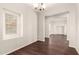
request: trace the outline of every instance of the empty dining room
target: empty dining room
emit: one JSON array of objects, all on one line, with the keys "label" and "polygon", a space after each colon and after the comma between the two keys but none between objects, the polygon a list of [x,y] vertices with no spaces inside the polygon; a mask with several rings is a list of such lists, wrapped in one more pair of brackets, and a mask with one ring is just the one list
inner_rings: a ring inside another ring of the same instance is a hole
[{"label": "empty dining room", "polygon": [[79,55],[79,3],[0,3],[0,55]]}]

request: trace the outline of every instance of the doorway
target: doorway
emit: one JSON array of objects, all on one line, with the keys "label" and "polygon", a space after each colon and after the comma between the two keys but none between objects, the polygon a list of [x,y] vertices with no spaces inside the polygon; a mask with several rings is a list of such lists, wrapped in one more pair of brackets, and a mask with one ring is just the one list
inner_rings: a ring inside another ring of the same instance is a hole
[{"label": "doorway", "polygon": [[45,37],[48,37],[52,34],[60,34],[67,35],[67,21],[66,17],[61,17],[55,16],[57,17],[51,17],[47,18],[45,24],[46,22],[45,29],[46,29],[45,32]]},{"label": "doorway", "polygon": [[[49,47],[53,46],[54,48],[63,47],[65,46],[67,48],[69,45],[69,41],[67,39],[67,19],[66,14],[57,14],[59,15],[49,16],[46,18],[45,19],[45,37],[48,38],[48,43],[50,46]],[[47,40],[47,39],[46,38],[46,40]]]}]

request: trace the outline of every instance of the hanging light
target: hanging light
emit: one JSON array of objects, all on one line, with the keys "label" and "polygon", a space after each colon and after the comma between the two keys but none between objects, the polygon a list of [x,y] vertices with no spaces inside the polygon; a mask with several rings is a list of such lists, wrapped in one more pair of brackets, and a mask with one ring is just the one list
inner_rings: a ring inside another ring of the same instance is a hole
[{"label": "hanging light", "polygon": [[37,3],[33,4],[35,10],[40,11],[44,11],[45,9],[45,4],[43,3]]}]

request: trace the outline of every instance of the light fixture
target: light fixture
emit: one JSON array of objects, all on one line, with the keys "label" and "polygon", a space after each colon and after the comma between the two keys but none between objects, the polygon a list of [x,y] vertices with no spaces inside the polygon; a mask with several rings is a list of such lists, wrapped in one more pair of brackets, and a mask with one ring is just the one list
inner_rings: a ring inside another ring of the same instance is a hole
[{"label": "light fixture", "polygon": [[44,11],[45,9],[45,4],[43,3],[37,3],[33,4],[35,10],[38,11]]}]

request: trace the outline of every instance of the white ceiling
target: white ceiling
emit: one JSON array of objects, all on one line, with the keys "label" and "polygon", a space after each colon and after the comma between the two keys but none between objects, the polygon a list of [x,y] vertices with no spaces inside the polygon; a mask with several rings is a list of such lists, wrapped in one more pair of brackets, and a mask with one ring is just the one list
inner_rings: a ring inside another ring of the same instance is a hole
[{"label": "white ceiling", "polygon": [[[47,8],[57,3],[44,3],[46,8]],[[33,4],[39,4],[37,3],[28,3],[29,5],[33,7]]]},{"label": "white ceiling", "polygon": [[49,7],[53,5],[54,4],[56,3],[45,3],[46,7]]}]

